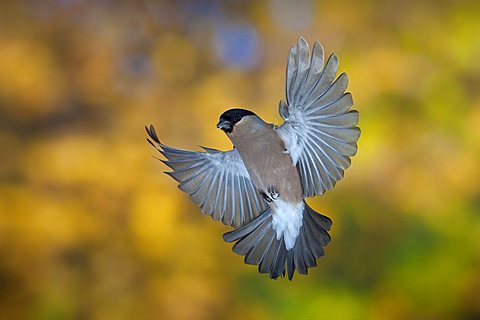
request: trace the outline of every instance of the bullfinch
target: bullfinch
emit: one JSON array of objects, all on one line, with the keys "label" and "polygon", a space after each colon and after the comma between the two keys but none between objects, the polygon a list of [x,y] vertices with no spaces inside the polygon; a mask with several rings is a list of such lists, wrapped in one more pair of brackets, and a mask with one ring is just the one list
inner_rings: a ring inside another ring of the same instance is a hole
[{"label": "bullfinch", "polygon": [[350,157],[356,154],[360,130],[357,126],[359,118],[358,112],[351,109],[353,102],[351,94],[346,92],[348,80],[344,72],[335,79],[338,67],[338,58],[334,53],[324,62],[324,50],[319,42],[315,42],[311,54],[306,41],[300,37],[297,44],[292,46],[288,58],[286,73],[286,101],[279,102],[279,112],[285,123],[279,126],[266,122],[253,112],[245,109],[231,109],[223,112],[216,127],[224,131],[235,147],[226,152],[204,147],[202,152],[187,151],[168,147],[160,142],[153,126],[146,127],[150,143],[167,159],[162,161],[174,171],[166,173],[179,182],[179,188],[188,194],[204,213],[236,229],[223,235],[225,242],[234,242],[233,251],[245,257],[244,263],[258,265],[259,273],[268,273],[272,279],[287,275],[291,281],[296,271],[301,274],[308,274],[308,268],[316,266],[316,259],[325,254],[324,248],[331,240],[329,233],[332,223],[328,217],[316,212],[305,202],[305,198],[318,196],[335,186],[351,163]]}]

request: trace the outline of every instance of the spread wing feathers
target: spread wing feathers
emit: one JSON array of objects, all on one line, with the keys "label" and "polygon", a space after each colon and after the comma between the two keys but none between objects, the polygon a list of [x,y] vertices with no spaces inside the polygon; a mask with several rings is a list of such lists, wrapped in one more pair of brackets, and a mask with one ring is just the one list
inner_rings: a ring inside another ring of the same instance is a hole
[{"label": "spread wing feathers", "polygon": [[280,101],[279,113],[286,122],[276,130],[284,142],[294,164],[298,166],[301,175],[304,195],[310,197],[321,194],[334,187],[335,183],[343,177],[344,170],[350,166],[350,158],[357,153],[357,141],[360,135],[360,129],[356,126],[358,122],[358,112],[350,109],[353,104],[351,93],[345,93],[348,83],[347,75],[343,73],[334,81],[338,66],[338,57],[334,54],[330,55],[324,67],[324,51],[320,43],[315,42],[310,58],[308,44],[303,38],[299,38],[298,44],[292,47],[289,55],[286,72],[286,94],[287,102]]},{"label": "spread wing feathers", "polygon": [[180,183],[179,188],[188,194],[193,201],[201,207],[203,213],[210,215],[215,220],[221,220],[224,224],[238,227],[251,221],[266,209],[267,205],[252,183],[249,175],[242,160],[235,149],[225,152],[209,148],[202,148],[207,152],[199,152],[180,150],[163,145],[157,137],[154,126],[145,129],[152,140],[146,139],[167,159],[162,161],[174,171],[166,173]]},{"label": "spread wing feathers", "polygon": [[276,279],[288,272],[288,279],[292,280],[296,269],[299,274],[308,274],[308,268],[317,266],[316,259],[325,255],[324,248],[330,241],[330,237],[328,233],[332,223],[329,218],[318,213],[305,204],[305,210],[303,213],[303,220],[299,235],[296,240],[295,245],[292,249],[287,250],[283,238],[277,239],[276,233],[272,227],[272,210],[269,208],[257,218],[240,228],[224,234],[223,238],[227,242],[236,242],[232,249],[236,253],[245,257],[244,262],[248,264],[258,265],[258,269],[260,273],[269,273],[271,279]]}]

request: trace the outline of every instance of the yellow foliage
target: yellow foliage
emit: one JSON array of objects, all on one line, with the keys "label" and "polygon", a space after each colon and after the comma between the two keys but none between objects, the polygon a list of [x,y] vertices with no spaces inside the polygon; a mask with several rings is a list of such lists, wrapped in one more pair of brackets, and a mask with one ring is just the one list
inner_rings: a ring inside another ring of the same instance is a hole
[{"label": "yellow foliage", "polygon": [[[212,1],[146,1],[113,3],[108,1],[3,2],[0,12],[0,198],[0,319],[21,319],[424,319],[479,318],[480,186],[480,30],[479,1],[450,2],[312,1],[293,5],[287,1],[264,0],[229,4]],[[278,101],[284,98],[285,63],[290,45],[301,35],[311,41],[320,40],[328,53],[336,52],[340,59],[340,72],[347,72],[356,109],[360,111],[360,148],[343,180],[325,195],[308,202],[334,220],[331,243],[308,277],[296,276],[293,282],[271,280],[245,264],[220,237],[229,228],[204,215],[164,172],[169,168],[151,156],[162,158],[145,140],[144,125],[154,124],[163,143],[180,148],[198,150],[198,145],[222,149],[232,148],[228,139],[215,126],[222,111],[236,107],[251,108],[266,120],[279,124]],[[220,52],[219,43],[232,46]]]},{"label": "yellow foliage", "polygon": [[0,37],[0,96],[7,111],[10,115],[20,120],[26,119],[30,120],[57,111],[63,101],[64,95],[64,80],[51,52],[46,46],[37,40],[26,38],[12,39]]}]

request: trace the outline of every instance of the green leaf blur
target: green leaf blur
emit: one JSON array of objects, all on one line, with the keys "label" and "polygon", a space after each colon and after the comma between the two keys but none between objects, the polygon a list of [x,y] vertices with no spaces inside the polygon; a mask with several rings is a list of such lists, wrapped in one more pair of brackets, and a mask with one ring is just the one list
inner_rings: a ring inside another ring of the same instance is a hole
[{"label": "green leaf blur", "polygon": [[[284,1],[152,1],[24,0],[3,2],[0,12],[0,277],[0,319],[480,319],[480,1]],[[175,147],[198,150],[198,144],[221,149],[232,147],[224,134],[215,127],[219,114],[232,107],[249,107],[265,119],[279,123],[277,104],[284,95],[284,72],[288,50],[301,34],[311,43],[320,40],[328,53],[336,52],[340,59],[340,72],[347,72],[362,131],[358,152],[341,182],[324,196],[309,200],[310,205],[333,219],[332,243],[307,277],[297,275],[292,283],[284,279],[273,281],[242,261],[220,237],[230,229],[208,218],[176,187],[176,183],[162,172],[168,168],[154,158],[159,155],[145,141],[144,125],[153,123],[162,142]]]}]

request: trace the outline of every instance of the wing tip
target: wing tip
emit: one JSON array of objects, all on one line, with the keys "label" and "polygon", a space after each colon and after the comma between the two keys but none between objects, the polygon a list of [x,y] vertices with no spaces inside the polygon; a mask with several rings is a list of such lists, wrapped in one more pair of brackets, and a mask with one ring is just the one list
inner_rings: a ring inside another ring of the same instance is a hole
[{"label": "wing tip", "polygon": [[304,37],[300,36],[299,37],[297,41],[297,46],[299,49],[302,48],[306,48],[308,52],[309,47],[308,43],[305,39]]},{"label": "wing tip", "polygon": [[338,68],[339,60],[338,55],[335,53],[331,53],[328,59],[326,64],[331,63],[335,63],[337,66]]},{"label": "wing tip", "polygon": [[314,48],[317,47],[321,49],[323,53],[324,49],[323,46],[319,41],[315,41],[313,46]]},{"label": "wing tip", "polygon": [[347,84],[348,87],[349,78],[347,73],[346,72],[342,72],[338,77],[337,80],[338,82],[338,79],[343,78],[344,78]]},{"label": "wing tip", "polygon": [[199,147],[208,153],[217,153],[222,151],[216,149],[207,147],[205,146],[200,145]]},{"label": "wing tip", "polygon": [[150,138],[154,141],[159,144],[161,144],[158,137],[154,126],[152,125],[154,124],[150,124],[150,125],[148,128],[146,124],[145,127],[145,129]]},{"label": "wing tip", "polygon": [[355,118],[355,122],[354,127],[358,125],[359,121],[359,118],[360,114],[358,110],[352,109],[353,110],[349,110],[348,113],[353,115]]},{"label": "wing tip", "polygon": [[232,230],[232,231],[225,233],[222,237],[225,242],[230,243],[234,242],[234,241],[238,240],[238,238],[234,232],[237,230]]},{"label": "wing tip", "polygon": [[146,138],[146,141],[155,148],[156,148],[155,144],[148,138]]},{"label": "wing tip", "polygon": [[280,100],[279,103],[278,110],[280,115],[284,120],[288,120],[289,116],[289,112],[287,103],[283,100]]}]

